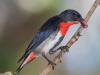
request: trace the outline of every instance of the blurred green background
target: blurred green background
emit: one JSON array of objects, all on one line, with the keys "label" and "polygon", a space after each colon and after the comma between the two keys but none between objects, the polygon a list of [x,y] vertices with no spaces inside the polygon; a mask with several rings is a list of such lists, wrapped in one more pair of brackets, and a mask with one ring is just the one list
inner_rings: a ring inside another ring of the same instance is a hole
[{"label": "blurred green background", "polygon": [[[8,71],[13,71],[11,72],[15,75],[19,75],[14,73],[21,63],[17,64],[17,62],[21,57],[24,53],[29,44],[33,38],[36,34],[38,30],[46,20],[55,15],[57,15],[61,13],[63,11],[67,9],[72,9],[76,10],[81,13],[84,19],[85,17],[85,16],[88,12],[93,4],[95,0],[0,0],[0,73],[2,73]],[[66,53],[62,59],[62,60],[63,63],[56,64],[58,65],[54,68],[56,69],[52,71],[47,75],[100,75],[100,31],[100,16],[99,18],[100,12],[100,6],[98,6],[88,23],[89,25],[89,27],[88,28],[83,30],[81,34],[82,34],[82,37],[69,49],[69,53]],[[48,64],[46,60],[42,57],[40,57],[31,62],[23,68],[19,74],[20,75],[39,75],[47,65]],[[72,26],[71,26],[63,41],[60,45],[61,46],[66,44],[78,28],[80,24]],[[47,57],[51,60],[58,54],[56,53],[53,55]]]}]

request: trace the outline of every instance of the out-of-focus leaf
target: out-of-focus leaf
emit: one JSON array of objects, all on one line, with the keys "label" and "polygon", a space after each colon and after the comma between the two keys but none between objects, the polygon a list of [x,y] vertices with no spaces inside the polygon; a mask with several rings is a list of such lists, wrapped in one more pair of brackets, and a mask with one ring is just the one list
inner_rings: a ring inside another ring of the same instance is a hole
[{"label": "out-of-focus leaf", "polygon": [[59,62],[62,63],[62,61]]},{"label": "out-of-focus leaf", "polygon": [[98,4],[99,3],[100,6],[100,0],[99,0]]}]

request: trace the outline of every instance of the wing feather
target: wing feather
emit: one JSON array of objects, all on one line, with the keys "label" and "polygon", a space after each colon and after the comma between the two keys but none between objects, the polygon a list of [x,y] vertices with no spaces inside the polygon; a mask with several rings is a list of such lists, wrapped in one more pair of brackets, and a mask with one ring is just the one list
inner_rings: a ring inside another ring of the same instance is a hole
[{"label": "wing feather", "polygon": [[55,16],[51,18],[45,22],[39,30],[36,35],[33,39],[25,52],[25,53],[22,57],[18,62],[19,62],[31,52],[35,50],[42,42],[46,39],[57,29],[58,29],[58,25],[61,20],[60,19],[58,16]]}]

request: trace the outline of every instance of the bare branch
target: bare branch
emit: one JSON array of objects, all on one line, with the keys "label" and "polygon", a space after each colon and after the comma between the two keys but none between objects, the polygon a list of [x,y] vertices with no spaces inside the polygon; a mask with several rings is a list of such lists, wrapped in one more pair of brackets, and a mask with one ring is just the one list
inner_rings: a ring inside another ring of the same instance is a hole
[{"label": "bare branch", "polygon": [[[73,44],[74,43],[77,41],[80,35],[78,35],[82,32],[83,28],[81,25],[76,32],[70,40],[66,45],[66,46],[71,47]],[[96,8],[98,4],[99,0],[96,0],[88,13],[85,18],[85,21],[88,22],[88,21]],[[57,56],[53,59],[53,62],[57,64],[58,63],[60,62],[62,57],[66,52],[66,50],[62,49],[64,50],[61,50]],[[47,74],[51,69],[52,71],[52,65],[49,64],[42,72],[40,75],[47,75]]]}]

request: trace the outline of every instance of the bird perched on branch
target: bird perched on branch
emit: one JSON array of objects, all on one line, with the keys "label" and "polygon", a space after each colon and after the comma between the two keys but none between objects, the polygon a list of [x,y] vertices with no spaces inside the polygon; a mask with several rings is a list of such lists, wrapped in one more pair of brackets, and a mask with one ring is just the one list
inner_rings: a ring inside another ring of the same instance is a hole
[{"label": "bird perched on branch", "polygon": [[54,16],[47,20],[42,26],[39,30],[36,35],[33,39],[30,44],[26,50],[24,54],[18,62],[18,63],[24,58],[23,62],[22,63],[16,71],[18,74],[22,68],[28,63],[34,59],[40,56],[43,56],[49,63],[49,64],[53,65],[52,66],[54,70],[54,67],[55,63],[54,63],[47,58],[46,56],[47,52],[48,54],[52,54],[59,50],[63,49],[63,48],[67,50],[68,52],[68,47],[66,46],[62,46],[55,50],[55,46],[56,48],[61,42],[66,34],[68,30],[71,25],[76,24],[79,22],[80,22],[84,29],[85,28],[88,26],[84,19],[82,17],[77,11],[70,9],[63,11],[61,14]]}]

